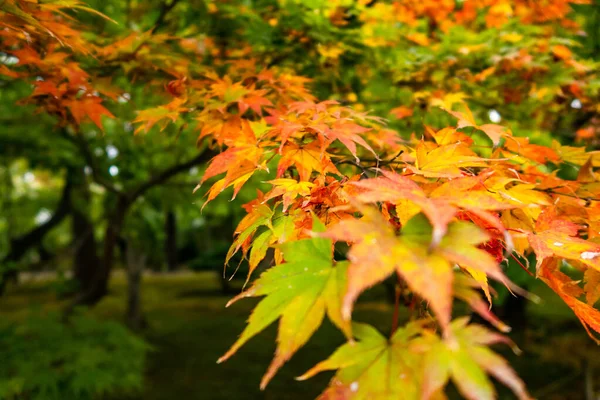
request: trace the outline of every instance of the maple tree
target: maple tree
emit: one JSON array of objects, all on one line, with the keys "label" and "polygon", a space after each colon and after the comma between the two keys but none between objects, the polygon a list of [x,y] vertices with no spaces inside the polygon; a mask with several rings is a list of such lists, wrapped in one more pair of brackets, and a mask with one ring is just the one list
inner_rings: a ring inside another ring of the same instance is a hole
[{"label": "maple tree", "polygon": [[[238,225],[226,262],[239,252],[250,261],[246,289],[231,301],[263,295],[240,337],[218,361],[222,363],[259,332],[278,319],[277,351],[260,384],[263,389],[278,371],[311,337],[327,316],[349,341],[298,379],[306,379],[324,370],[337,371],[322,399],[444,398],[444,388],[450,379],[466,399],[486,399],[496,397],[489,375],[510,388],[520,400],[530,398],[525,386],[505,360],[488,348],[497,342],[516,347],[505,335],[510,329],[488,309],[492,293],[488,278],[500,282],[516,295],[528,295],[505,275],[502,265],[511,257],[556,292],[573,311],[593,340],[600,344],[600,311],[595,307],[600,297],[600,195],[595,167],[600,166],[600,153],[540,134],[567,126],[576,128],[563,137],[592,141],[597,130],[597,64],[578,55],[573,37],[580,25],[569,17],[572,5],[587,1],[550,0],[541,5],[523,0],[423,1],[274,1],[269,6],[245,7],[233,1],[204,3],[217,23],[235,22],[234,34],[198,37],[162,34],[159,29],[172,23],[165,13],[176,12],[177,0],[165,4],[154,27],[144,33],[132,32],[113,42],[89,43],[70,26],[69,8],[93,12],[76,0],[7,0],[1,3],[2,51],[18,59],[16,65],[1,64],[1,75],[32,81],[33,91],[25,100],[55,117],[76,141],[86,120],[102,129],[103,118],[119,118],[105,104],[120,97],[119,91],[72,59],[93,56],[97,69],[119,70],[127,79],[146,77],[153,89],[162,87],[165,100],[139,109],[134,120],[136,134],[175,127],[196,137],[203,150],[193,163],[209,161],[197,189],[205,191],[205,206],[229,189],[235,198],[250,180],[263,180],[268,187],[243,207],[247,214]],[[353,320],[353,308],[362,292],[392,276],[397,280],[397,297],[388,338],[371,326]],[[116,194],[118,206],[104,237],[108,260],[101,272],[101,290],[92,293],[97,302],[106,290],[114,242],[129,205],[150,187],[151,181],[126,192],[106,183]],[[453,304],[463,301],[493,327],[487,328],[454,313]],[[402,286],[410,294],[409,319],[401,326],[398,313]],[[507,118],[508,124],[483,123],[490,108]],[[256,278],[255,270],[273,249],[273,266]],[[567,125],[561,112],[581,109],[581,115]],[[268,41],[286,42],[286,52],[274,52]],[[186,163],[164,171],[161,180],[192,164]],[[270,34],[268,40],[255,33],[264,27]],[[389,127],[379,115],[397,118]],[[564,173],[565,166],[579,171],[575,177]],[[374,86],[390,88],[374,95]],[[536,143],[535,131],[547,145]],[[533,253],[535,267],[525,261]],[[84,143],[80,150],[91,160]]]}]

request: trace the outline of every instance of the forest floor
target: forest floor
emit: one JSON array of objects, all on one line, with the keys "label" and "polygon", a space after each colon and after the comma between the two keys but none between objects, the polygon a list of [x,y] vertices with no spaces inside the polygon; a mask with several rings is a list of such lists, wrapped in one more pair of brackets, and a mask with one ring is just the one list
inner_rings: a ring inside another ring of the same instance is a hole
[{"label": "forest floor", "polygon": [[[258,384],[274,353],[276,324],[254,338],[225,363],[217,365],[216,361],[229,347],[241,332],[256,300],[243,300],[228,308],[224,307],[231,296],[224,296],[221,292],[219,280],[214,272],[161,275],[149,274],[144,277],[143,290],[143,304],[149,327],[143,334],[154,349],[149,355],[144,392],[134,397],[113,397],[108,400],[171,400],[175,399],[228,400],[236,399],[253,400],[295,400],[314,399],[326,385],[332,374],[323,373],[305,382],[297,382],[294,378],[325,358],[338,346],[343,343],[343,336],[329,323],[325,323],[310,341],[281,370],[265,391],[259,391]],[[533,396],[540,399],[584,399],[584,367],[589,360],[600,359],[600,348],[589,339],[568,308],[562,304],[558,297],[541,286],[532,289],[545,300],[545,305],[528,304],[526,327],[517,329],[510,336],[524,352],[519,358],[506,349],[497,348],[509,360],[526,383]],[[60,308],[55,291],[56,284],[46,279],[33,279],[11,290],[0,302],[0,318],[5,321],[18,321],[27,316],[33,306],[40,305],[45,310]],[[384,299],[386,293],[371,291],[362,296],[354,315],[356,320],[373,324],[384,332],[389,330],[391,307]],[[125,279],[118,273],[111,281],[110,294],[91,312],[99,318],[123,320],[125,303]],[[499,387],[500,399],[514,398],[504,389]],[[597,379],[600,372],[595,370]]]}]

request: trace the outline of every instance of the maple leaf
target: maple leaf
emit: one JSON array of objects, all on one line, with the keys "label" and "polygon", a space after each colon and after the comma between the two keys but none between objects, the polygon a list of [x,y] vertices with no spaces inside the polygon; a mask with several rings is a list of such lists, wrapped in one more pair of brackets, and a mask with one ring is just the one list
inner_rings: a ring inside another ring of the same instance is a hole
[{"label": "maple leaf", "polygon": [[451,110],[456,103],[464,104],[464,100],[469,97],[469,96],[462,92],[458,92],[456,93],[449,93],[443,94],[442,98],[434,98],[430,100],[430,105],[439,107],[443,109],[447,109]]},{"label": "maple leaf", "polygon": [[444,387],[450,378],[464,397],[471,400],[496,399],[494,387],[487,377],[486,372],[491,375],[510,388],[520,400],[531,400],[523,383],[504,359],[490,350],[487,346],[496,343],[511,343],[504,337],[492,332],[481,326],[473,324],[468,325],[468,318],[459,318],[450,325],[452,336],[444,341],[435,335],[429,334],[417,339],[417,345],[424,353],[422,400],[430,399],[432,395]]},{"label": "maple leaf", "polygon": [[426,195],[422,188],[413,181],[401,175],[388,171],[382,170],[383,177],[374,178],[351,183],[349,184],[364,190],[356,195],[357,200],[363,202],[390,202],[396,204],[401,204],[401,209],[407,206],[399,202],[403,199],[405,199],[415,204],[418,208],[410,215],[413,216],[420,210],[428,217],[434,228],[432,239],[432,244],[435,246],[446,232],[448,223],[453,219],[456,212],[456,209],[442,201],[430,200]]},{"label": "maple leaf", "polygon": [[144,123],[135,130],[136,134],[142,131],[148,132],[154,125],[159,124],[161,131],[165,129],[169,122],[176,122],[181,113],[188,111],[188,108],[182,106],[188,101],[185,97],[176,97],[169,104],[139,111],[137,116],[133,123]]},{"label": "maple leaf", "polygon": [[502,151],[504,156],[508,156],[509,158],[514,159],[514,157],[510,157],[510,154],[504,154],[506,150],[524,157],[537,163],[544,164],[548,162],[559,163],[561,158],[557,151],[548,147],[529,143],[528,137],[512,137],[511,135],[510,139],[505,141]]},{"label": "maple leaf", "polygon": [[200,182],[194,191],[198,190],[204,182],[213,177],[226,172],[225,177],[214,184],[207,193],[207,200],[204,204],[204,206],[229,186],[234,186],[233,198],[235,198],[241,188],[252,176],[258,169],[266,169],[266,161],[261,161],[265,154],[264,150],[258,147],[256,143],[249,144],[242,144],[236,147],[231,147],[214,157],[210,162]]},{"label": "maple leaf", "polygon": [[577,177],[577,182],[587,182],[587,183],[599,181],[598,177],[594,171],[593,161],[593,157],[590,157],[580,168]]},{"label": "maple leaf", "polygon": [[557,140],[553,140],[552,144],[552,148],[558,155],[562,161],[582,166],[588,162],[592,158],[591,162],[593,166],[600,166],[600,151],[593,151],[589,152],[583,147],[579,147],[567,146],[561,145]]},{"label": "maple leaf", "polygon": [[356,144],[360,145],[371,152],[375,157],[379,157],[371,147],[359,134],[363,134],[371,129],[360,126],[360,125],[343,121],[335,121],[330,128],[323,131],[323,136],[327,139],[323,145],[327,146],[336,139],[346,146],[350,152],[356,159],[358,161]]},{"label": "maple leaf", "polygon": [[537,208],[540,206],[548,206],[552,204],[552,199],[545,193],[536,189],[538,185],[525,182],[512,178],[500,176],[494,176],[485,181],[485,185],[488,191],[497,195],[498,199],[514,206],[529,208]]},{"label": "maple leaf", "polygon": [[503,210],[516,207],[515,205],[499,201],[497,196],[485,189],[483,182],[490,173],[483,173],[476,177],[466,177],[451,180],[433,190],[428,198],[424,191],[413,181],[401,175],[383,170],[381,177],[359,181],[352,184],[364,190],[355,196],[360,202],[389,202],[396,205],[396,212],[403,224],[421,210],[429,219],[434,228],[432,240],[432,246],[436,245],[446,231],[447,224],[452,220],[460,208],[470,212],[482,220],[486,221],[489,226],[504,234],[507,249],[512,249],[512,240],[499,218],[489,211]]},{"label": "maple leaf", "polygon": [[[233,355],[248,340],[279,318],[276,354],[261,382],[261,389],[265,388],[281,366],[292,357],[295,352],[306,343],[319,326],[326,314],[346,335],[350,335],[350,325],[341,318],[340,305],[346,283],[347,262],[334,263],[332,257],[333,249],[331,240],[324,238],[311,238],[297,241],[286,242],[279,246],[283,253],[286,262],[275,266],[262,274],[251,287],[230,301],[228,305],[244,297],[266,296],[256,307],[252,313],[245,329],[234,344],[217,362],[223,362]],[[325,229],[316,219],[314,224],[316,231]]]},{"label": "maple leaf", "polygon": [[273,185],[274,187],[271,191],[266,194],[264,201],[280,196],[282,196],[283,204],[284,213],[298,195],[305,197],[311,194],[311,189],[315,187],[315,184],[310,182],[304,181],[299,182],[293,179],[281,178],[266,182]]},{"label": "maple leaf", "polygon": [[528,233],[529,242],[536,255],[537,269],[538,273],[543,262],[549,258],[559,258],[575,260],[595,269],[600,272],[600,244],[578,238],[578,226],[570,221],[557,219],[549,223],[548,226],[542,226],[539,219],[537,225],[538,231]]},{"label": "maple leaf", "polygon": [[[504,323],[494,314],[490,310],[491,304],[491,300],[489,292],[489,287],[485,292],[489,303],[487,303],[482,299],[478,290],[477,289],[481,287],[481,283],[478,278],[475,277],[482,273],[480,271],[469,269],[469,273],[474,276],[473,280],[464,274],[455,274],[453,293],[455,297],[462,300],[466,303],[476,312],[499,330],[503,332],[510,332],[511,328]],[[486,284],[487,286],[487,277],[483,274]]]},{"label": "maple leaf", "polygon": [[45,0],[43,3],[45,8],[48,10],[53,10],[57,11],[63,8],[70,9],[75,9],[82,10],[87,12],[92,13],[101,17],[116,24],[117,22],[111,19],[107,16],[96,10],[88,6],[83,2],[79,0]]},{"label": "maple leaf", "polygon": [[586,330],[588,334],[596,343],[600,345],[600,339],[595,338],[589,328],[600,334],[600,311],[585,303],[577,299],[582,292],[577,283],[572,281],[569,277],[560,271],[556,260],[548,260],[539,267],[538,275],[548,286],[558,294],[567,305],[571,308]]},{"label": "maple leaf", "polygon": [[227,264],[234,254],[238,252],[251,236],[255,234],[259,227],[264,226],[270,226],[275,212],[263,204],[257,204],[239,223],[234,233],[236,237],[229,249],[226,257],[225,264]]},{"label": "maple leaf", "polygon": [[237,165],[243,165],[249,162],[256,166],[263,154],[261,150],[255,146],[241,146],[239,147],[232,147],[214,157],[210,162],[201,180],[202,183],[215,176],[225,172],[229,173],[236,168]]},{"label": "maple leaf", "polygon": [[413,109],[405,106],[401,106],[391,109],[390,111],[390,115],[391,114],[398,119],[402,119],[413,115]]},{"label": "maple leaf", "polygon": [[322,152],[317,141],[314,141],[306,145],[300,145],[293,143],[286,144],[281,151],[282,155],[277,168],[277,176],[279,179],[290,166],[295,166],[301,181],[308,181],[312,172],[316,171],[321,174],[325,174],[329,172],[334,173],[339,173],[333,164],[328,153]]},{"label": "maple leaf", "polygon": [[242,98],[238,100],[238,107],[241,115],[243,115],[249,108],[254,111],[258,115],[262,115],[262,112],[265,107],[272,107],[273,103],[267,98],[265,96],[267,92],[266,90],[262,90],[258,91],[254,91],[246,95]]},{"label": "maple leaf", "polygon": [[507,199],[499,195],[492,190],[497,188],[492,186],[489,182],[497,183],[497,180],[490,181],[485,179],[491,174],[480,173],[478,176],[466,177],[449,180],[433,190],[430,194],[431,199],[442,199],[451,204],[469,211],[475,210],[498,211],[517,208],[521,205],[505,201]]},{"label": "maple leaf", "polygon": [[79,99],[65,100],[64,103],[69,109],[77,124],[80,124],[86,117],[93,121],[99,129],[103,130],[101,116],[104,115],[110,118],[114,118],[114,115],[102,105],[102,98],[95,96],[85,96]]},{"label": "maple leaf", "polygon": [[352,219],[342,220],[322,235],[338,241],[345,241],[353,243],[347,256],[351,263],[348,272],[348,289],[344,299],[342,311],[345,320],[350,318],[353,304],[361,292],[388,277],[391,273],[396,272],[402,277],[413,291],[429,302],[442,327],[446,328],[450,320],[452,300],[453,269],[454,263],[479,270],[499,281],[507,281],[494,258],[476,246],[487,241],[489,237],[473,224],[457,222],[450,225],[447,233],[436,248],[432,250],[429,244],[432,232],[431,226],[422,214],[416,216],[403,226],[401,237],[397,237],[391,226],[374,208],[362,207],[363,217],[359,220]]},{"label": "maple leaf", "polygon": [[216,118],[213,125],[207,125],[202,128],[201,137],[211,134],[217,139],[220,144],[224,144],[230,147],[238,146],[255,145],[257,144],[257,139],[250,123],[247,119],[240,118],[237,114],[229,117],[222,121],[218,118]]},{"label": "maple leaf", "polygon": [[371,129],[360,125],[356,122],[358,115],[349,109],[342,107],[337,107],[337,102],[327,101],[316,104],[309,101],[296,102],[289,106],[288,113],[283,115],[277,110],[268,110],[271,116],[266,118],[275,127],[270,131],[271,136],[281,143],[280,151],[291,137],[299,139],[307,133],[316,134],[321,144],[321,151],[324,152],[333,142],[337,140],[347,147],[353,156],[357,159],[357,145],[361,146],[377,157],[375,152],[362,136]]},{"label": "maple leaf", "polygon": [[16,78],[20,77],[19,73],[13,71],[4,65],[0,65],[0,75],[3,75],[12,78]]},{"label": "maple leaf", "polygon": [[430,41],[428,36],[422,33],[415,32],[407,35],[406,36],[407,39],[421,46],[428,46],[430,45]]},{"label": "maple leaf", "polygon": [[463,143],[469,146],[473,144],[473,139],[469,136],[462,132],[450,127],[440,129],[439,131],[434,131],[430,126],[425,126],[425,130],[427,134],[434,138],[437,144],[441,146],[446,145],[459,143]]},{"label": "maple leaf", "polygon": [[587,269],[584,274],[584,279],[585,283],[584,290],[586,293],[586,300],[589,305],[593,306],[600,298],[600,272],[596,270],[592,269]]},{"label": "maple leaf", "polygon": [[421,374],[422,356],[410,350],[411,343],[419,334],[423,330],[424,321],[410,322],[404,327],[398,328],[389,340],[370,325],[356,323],[352,324],[352,332],[357,341],[344,344],[339,348],[326,360],[319,363],[297,379],[305,380],[323,371],[332,370],[337,370],[336,374],[325,391],[319,398],[323,400],[346,399],[351,400],[384,400],[398,398],[410,400],[420,398]]},{"label": "maple leaf", "polygon": [[[286,215],[273,216],[272,226],[267,226],[268,229],[257,235],[253,239],[248,261],[249,265],[249,269],[248,276],[245,283],[247,284],[253,271],[257,268],[258,264],[263,260],[266,255],[269,248],[276,243],[283,243],[289,241],[296,240],[298,235],[297,231],[295,229],[295,217]],[[281,258],[276,255],[275,259]],[[280,252],[280,248],[275,250]]]},{"label": "maple leaf", "polygon": [[462,169],[472,167],[487,167],[490,161],[479,157],[463,143],[457,143],[435,147],[430,143],[421,142],[417,145],[416,152],[416,161],[415,166],[407,166],[411,171],[429,178],[452,178],[461,177],[465,175]]},{"label": "maple leaf", "polygon": [[[235,163],[228,169],[225,177],[219,180],[212,185],[206,194],[207,198],[206,202],[203,204],[202,209],[209,202],[215,198],[227,188],[232,185],[233,189],[232,201],[237,195],[243,186],[253,175],[256,171],[257,167],[255,163],[246,160],[242,160],[238,163]],[[194,190],[194,192],[200,188],[202,184],[198,184]]]},{"label": "maple leaf", "polygon": [[554,55],[559,58],[566,61],[567,60],[571,59],[572,55],[572,54],[571,50],[567,47],[563,45],[554,45],[551,50]]},{"label": "maple leaf", "polygon": [[46,31],[53,36],[55,36],[52,31],[48,30],[33,16],[29,13],[21,9],[17,3],[13,1],[5,1],[0,4],[0,10],[9,14],[11,14],[21,19],[27,23],[41,30]]},{"label": "maple leaf", "polygon": [[502,137],[511,136],[508,130],[503,126],[494,124],[490,124],[478,125],[475,120],[469,108],[465,106],[466,108],[465,113],[450,110],[444,108],[444,110],[458,119],[458,123],[457,128],[459,129],[467,127],[472,127],[481,131],[485,133],[492,141],[495,147],[499,144]]}]

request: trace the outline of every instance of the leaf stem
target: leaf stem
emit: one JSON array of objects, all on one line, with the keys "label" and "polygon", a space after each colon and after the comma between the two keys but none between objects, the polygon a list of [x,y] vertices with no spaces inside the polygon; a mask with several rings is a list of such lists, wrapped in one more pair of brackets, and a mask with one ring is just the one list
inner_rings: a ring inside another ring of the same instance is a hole
[{"label": "leaf stem", "polygon": [[395,290],[394,309],[392,319],[392,325],[391,330],[390,337],[394,335],[398,327],[399,321],[399,312],[400,298],[402,290],[402,280],[398,274],[398,281],[395,285]]}]

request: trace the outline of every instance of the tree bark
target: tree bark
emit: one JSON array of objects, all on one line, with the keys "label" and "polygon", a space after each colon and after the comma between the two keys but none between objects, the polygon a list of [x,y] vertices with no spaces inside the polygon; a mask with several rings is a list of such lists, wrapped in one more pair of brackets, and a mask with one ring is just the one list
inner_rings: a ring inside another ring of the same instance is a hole
[{"label": "tree bark", "polygon": [[89,204],[91,199],[91,195],[82,170],[79,170],[75,181],[76,183],[72,198],[72,245],[74,250],[73,263],[73,277],[78,283],[80,291],[88,291],[92,287],[94,274],[100,268],[101,260],[98,255],[94,227],[89,217]]},{"label": "tree bark", "polygon": [[175,212],[171,209],[167,211],[165,221],[165,232],[166,236],[165,241],[165,251],[167,266],[168,271],[174,271],[177,267],[178,262],[177,259],[177,224]]},{"label": "tree bark", "polygon": [[593,367],[590,361],[586,360],[584,363],[584,373],[585,377],[584,380],[585,388],[586,400],[596,400],[597,398],[595,394],[594,381],[594,374]]},{"label": "tree bark", "polygon": [[86,290],[82,291],[67,311],[71,310],[74,306],[85,305],[90,306],[94,305],[104,297],[108,292],[108,284],[112,268],[114,263],[115,251],[119,236],[127,210],[131,204],[125,196],[119,196],[117,202],[114,212],[108,221],[104,236],[103,253],[102,261],[94,272],[90,287]]},{"label": "tree bark", "polygon": [[141,301],[141,282],[146,262],[147,257],[134,246],[129,245],[127,251],[127,269],[128,291],[127,302],[126,323],[133,331],[138,331],[146,327],[146,321],[142,310]]}]

